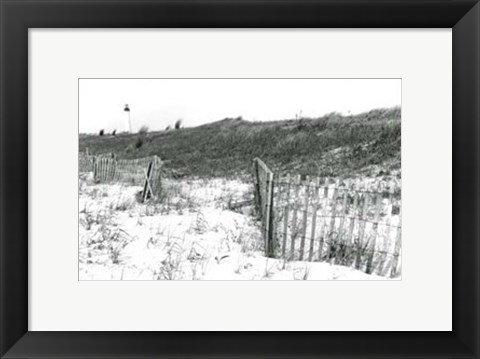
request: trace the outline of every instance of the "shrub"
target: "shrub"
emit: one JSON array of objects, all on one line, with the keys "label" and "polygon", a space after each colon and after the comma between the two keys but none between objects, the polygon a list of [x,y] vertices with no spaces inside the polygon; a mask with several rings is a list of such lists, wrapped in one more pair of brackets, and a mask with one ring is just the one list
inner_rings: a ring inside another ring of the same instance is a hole
[{"label": "shrub", "polygon": [[116,129],[112,131],[112,136],[115,136],[116,134]]},{"label": "shrub", "polygon": [[101,129],[99,132],[99,136],[103,136],[104,134],[104,129]]},{"label": "shrub", "polygon": [[179,119],[175,122],[175,129],[177,130],[181,128],[182,121],[183,120]]},{"label": "shrub", "polygon": [[138,133],[143,135],[147,134],[149,129],[148,128],[148,127],[144,125],[139,129]]},{"label": "shrub", "polygon": [[171,126],[169,124],[165,129],[165,131],[167,131],[171,130]]},{"label": "shrub", "polygon": [[135,144],[135,148],[138,149],[143,146],[144,142],[144,138],[140,136],[139,137],[138,136]]},{"label": "shrub", "polygon": [[307,120],[304,118],[302,117],[297,120],[297,129],[299,130],[303,130],[307,128]]}]

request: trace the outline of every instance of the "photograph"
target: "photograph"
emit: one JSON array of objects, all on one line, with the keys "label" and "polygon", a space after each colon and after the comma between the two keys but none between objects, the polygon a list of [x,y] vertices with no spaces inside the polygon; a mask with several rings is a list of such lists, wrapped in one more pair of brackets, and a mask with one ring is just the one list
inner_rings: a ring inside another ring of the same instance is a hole
[{"label": "photograph", "polygon": [[79,281],[245,280],[318,280],[377,281],[402,280],[401,142],[402,88],[401,78],[118,78],[79,78],[78,83],[78,275]]},{"label": "photograph", "polygon": [[104,358],[369,359],[445,358],[480,359],[480,220],[480,31],[480,0],[444,1],[223,0],[149,1],[123,0],[94,1],[0,0],[0,160],[2,167],[0,182],[0,359],[31,358]]}]

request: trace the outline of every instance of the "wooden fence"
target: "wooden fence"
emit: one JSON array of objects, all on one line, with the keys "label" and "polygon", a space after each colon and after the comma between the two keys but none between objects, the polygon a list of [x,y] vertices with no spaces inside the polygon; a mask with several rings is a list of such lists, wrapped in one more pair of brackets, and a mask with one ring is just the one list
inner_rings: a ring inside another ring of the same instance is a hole
[{"label": "wooden fence", "polygon": [[115,182],[127,183],[133,185],[144,186],[144,197],[147,196],[147,191],[151,195],[156,195],[160,193],[161,189],[162,167],[162,162],[158,156],[152,156],[136,159],[117,159],[114,154],[104,154],[92,156],[84,153],[79,153],[79,172],[93,172],[94,181],[98,183]]},{"label": "wooden fence", "polygon": [[94,160],[101,158],[116,158],[116,155],[113,153],[106,153],[93,155],[89,154],[88,150],[85,152],[79,152],[79,173],[84,173],[93,172],[94,168]]},{"label": "wooden fence", "polygon": [[399,272],[399,258],[401,254],[401,187],[395,183],[369,183],[351,181],[347,182],[322,178],[310,178],[306,177],[274,174],[260,159],[254,159],[254,169],[256,201],[266,245],[266,255],[289,260],[325,261],[330,263],[354,267],[367,273],[373,273],[384,276],[397,276]]}]

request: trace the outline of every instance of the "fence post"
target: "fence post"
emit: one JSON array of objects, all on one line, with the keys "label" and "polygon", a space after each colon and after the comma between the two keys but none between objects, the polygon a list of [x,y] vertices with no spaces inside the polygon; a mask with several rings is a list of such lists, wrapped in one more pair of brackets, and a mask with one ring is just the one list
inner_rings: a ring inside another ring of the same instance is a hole
[{"label": "fence post", "polygon": [[266,231],[266,253],[267,257],[274,257],[274,228],[273,219],[274,189],[274,179],[273,172],[270,171],[267,175],[267,190],[266,213],[266,221],[265,225]]},{"label": "fence post", "polygon": [[152,182],[153,184],[152,188],[154,189],[155,196],[158,197],[161,193],[161,185],[162,167],[162,163],[159,158],[159,157],[155,155],[154,157],[153,168],[153,173],[152,178],[153,178]]},{"label": "fence post", "polygon": [[255,207],[257,215],[257,216],[261,217],[262,215],[261,198],[259,180],[259,169],[258,160],[256,157],[253,161],[253,169],[254,175],[253,173],[254,181],[254,195]]}]

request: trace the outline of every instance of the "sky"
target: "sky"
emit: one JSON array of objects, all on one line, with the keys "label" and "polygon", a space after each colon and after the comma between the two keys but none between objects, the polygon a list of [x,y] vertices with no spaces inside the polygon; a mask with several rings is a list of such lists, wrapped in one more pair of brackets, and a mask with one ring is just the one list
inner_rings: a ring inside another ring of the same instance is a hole
[{"label": "sky", "polygon": [[401,79],[396,79],[79,79],[79,133],[97,133],[101,130],[122,132],[128,129],[127,112],[124,111],[125,105],[129,104],[132,129],[136,133],[140,127],[146,126],[152,131],[165,129],[181,119],[184,127],[192,127],[230,117],[242,116],[245,120],[256,121],[269,121],[295,118],[297,114],[307,117],[319,117],[330,112],[338,112],[345,115],[361,113],[376,108],[401,106]]}]

